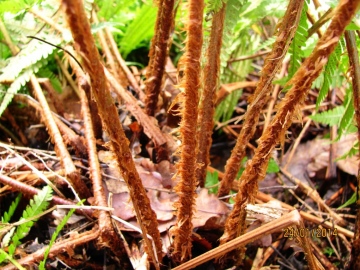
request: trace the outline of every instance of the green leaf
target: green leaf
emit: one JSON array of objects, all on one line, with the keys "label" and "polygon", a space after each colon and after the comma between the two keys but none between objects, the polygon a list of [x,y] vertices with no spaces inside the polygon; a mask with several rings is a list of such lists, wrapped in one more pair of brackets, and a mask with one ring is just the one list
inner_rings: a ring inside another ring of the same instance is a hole
[{"label": "green leaf", "polygon": [[115,27],[116,26],[124,26],[125,24],[118,22],[99,22],[101,23],[93,24],[91,26],[91,33],[94,34],[103,29],[108,27],[110,28],[112,32],[116,32],[122,34],[123,34],[123,32]]},{"label": "green leaf", "polygon": [[354,117],[354,110],[352,94],[352,89],[350,88],[347,92],[348,95],[344,102],[346,102],[345,107],[345,111],[340,121],[339,127],[338,138],[339,138],[345,133],[348,131],[351,125],[352,121]]},{"label": "green leaf", "polygon": [[1,218],[1,222],[4,223],[9,223],[11,218],[13,215],[20,201],[21,197],[21,193],[20,192],[10,206],[8,211],[4,213],[4,214]]},{"label": "green leaf", "polygon": [[330,88],[333,84],[334,78],[336,78],[335,75],[339,62],[340,57],[343,52],[345,44],[344,38],[341,38],[341,39],[335,49],[329,57],[328,61],[323,72],[324,76],[323,80],[323,84],[319,92],[319,95],[316,102],[316,109],[318,109],[321,103],[326,97]]},{"label": "green leaf", "polygon": [[360,142],[356,141],[350,150],[341,156],[335,159],[335,162],[339,160],[340,160],[352,157],[353,156],[358,155],[359,151],[359,143]]},{"label": "green leaf", "polygon": [[0,249],[0,261],[6,260],[5,259],[10,261],[16,268],[17,266],[17,269],[21,270],[25,270],[25,268],[24,268],[15,260],[7,253],[4,250]]},{"label": "green leaf", "polygon": [[[55,232],[53,233],[49,244],[44,254],[44,257],[42,261],[40,262],[39,267],[40,270],[44,270],[46,261],[51,248],[60,232],[66,224],[70,217],[71,217],[75,210],[75,208],[71,208],[67,214],[56,228]],[[77,205],[81,205],[86,201],[84,200],[78,202]]]},{"label": "green leaf", "polygon": [[333,249],[330,247],[326,247],[323,249],[323,253],[329,256],[331,256],[335,253]]},{"label": "green leaf", "polygon": [[[218,186],[214,187],[212,187],[211,186],[217,185],[219,183],[218,174],[216,171],[212,173],[211,172],[207,172],[205,184],[205,186],[209,191],[209,193],[217,194],[218,188]],[[207,187],[211,187],[210,189]]]},{"label": "green leaf", "polygon": [[301,63],[304,56],[304,54],[303,50],[306,45],[306,42],[308,34],[307,32],[308,28],[307,17],[306,13],[308,9],[308,4],[306,0],[304,2],[304,3],[299,21],[299,24],[289,48],[290,59],[288,73],[288,81],[292,78],[295,73],[299,68]]},{"label": "green leaf", "polygon": [[7,0],[3,1],[4,0],[0,1],[0,15],[1,15],[6,12],[16,13],[27,7],[26,3],[24,1],[20,0]]},{"label": "green leaf", "polygon": [[341,209],[346,207],[356,202],[356,193],[354,193],[349,200],[344,203],[344,204],[337,208],[337,209]]},{"label": "green leaf", "polygon": [[274,159],[272,157],[269,161],[267,171],[265,172],[270,173],[276,173],[280,171],[280,169],[278,165]]},{"label": "green leaf", "polygon": [[156,19],[157,9],[152,6],[144,4],[141,8],[137,13],[135,18],[126,29],[123,39],[121,40],[120,47],[121,51],[125,58],[131,51],[139,47],[140,43],[145,40],[149,40],[153,35],[154,31],[154,26]]},{"label": "green leaf", "polygon": [[224,5],[222,4],[227,2],[227,0],[223,1],[224,0],[208,0],[207,7],[206,6],[206,11],[207,13],[214,12],[218,12],[222,7]]},{"label": "green leaf", "polygon": [[344,114],[345,110],[344,106],[338,106],[331,110],[326,111],[324,112],[318,113],[312,116],[309,116],[311,119],[315,121],[329,126],[338,125]]},{"label": "green leaf", "polygon": [[[49,202],[52,198],[52,190],[49,186],[45,186],[40,192],[31,199],[29,204],[24,211],[20,220],[20,221],[24,220],[29,219],[42,213],[48,206]],[[16,228],[16,232],[12,238],[12,242],[9,247],[9,255],[14,255],[16,247],[20,244],[20,240],[26,236],[29,232],[35,221],[37,221],[37,217],[36,219],[23,223]]]},{"label": "green leaf", "polygon": [[352,22],[346,26],[346,30],[349,30],[347,31],[351,30],[356,31],[356,30],[360,30],[360,27],[353,22]]},{"label": "green leaf", "polygon": [[[13,97],[30,79],[31,75],[39,71],[39,69],[47,63],[47,59],[53,52],[55,48],[45,43],[41,42],[37,40],[31,40],[26,47],[21,50],[16,56],[9,58],[7,66],[0,70],[0,86],[2,82],[13,81],[9,88],[7,89],[5,94],[0,94],[0,117],[3,112],[11,101]],[[40,37],[54,44],[58,45],[61,41],[60,37],[58,37],[52,34],[39,33]],[[0,90],[4,92],[4,88],[5,87],[1,86]]]}]

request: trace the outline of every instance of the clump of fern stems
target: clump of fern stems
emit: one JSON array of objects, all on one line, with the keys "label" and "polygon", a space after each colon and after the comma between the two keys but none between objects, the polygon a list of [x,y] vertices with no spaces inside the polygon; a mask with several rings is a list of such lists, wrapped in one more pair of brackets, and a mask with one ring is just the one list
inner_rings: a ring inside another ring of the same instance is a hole
[{"label": "clump of fern stems", "polygon": [[159,269],[158,258],[162,258],[162,246],[155,212],[151,209],[150,202],[147,196],[138,173],[136,170],[124,131],[117,115],[117,111],[110,93],[106,80],[103,66],[100,61],[100,57],[90,30],[90,26],[85,13],[82,1],[73,1],[63,0],[63,4],[68,23],[72,33],[75,42],[77,43],[80,54],[84,56],[83,59],[84,68],[89,74],[91,82],[91,89],[92,95],[96,101],[101,119],[109,137],[111,146],[123,177],[128,187],[130,196],[132,200],[137,219],[143,234],[143,238],[145,243],[146,251],[157,269]]},{"label": "clump of fern stems", "polygon": [[250,104],[247,109],[244,122],[235,146],[226,164],[224,176],[220,184],[218,195],[220,197],[227,195],[231,188],[232,183],[236,176],[240,168],[242,159],[246,156],[246,147],[255,132],[256,128],[262,108],[267,104],[272,88],[272,80],[279,69],[286,54],[287,50],[296,31],[304,1],[291,0],[289,4],[280,27],[276,40],[271,51],[266,58],[258,84],[253,95],[250,99]]},{"label": "clump of fern stems", "polygon": [[313,81],[318,77],[344,31],[346,26],[351,20],[358,8],[360,3],[359,1],[350,1],[342,0],[338,5],[331,23],[311,54],[300,67],[288,84],[292,86],[284,98],[279,105],[277,114],[265,131],[259,140],[258,148],[256,149],[254,157],[248,163],[240,179],[239,191],[235,198],[235,203],[233,209],[226,222],[224,235],[221,238],[221,244],[225,243],[234,238],[239,234],[241,224],[245,223],[244,207],[247,202],[253,201],[258,188],[258,181],[264,178],[269,159],[272,151],[277,143],[281,142],[287,129],[290,125],[294,116],[301,105],[304,101]]}]

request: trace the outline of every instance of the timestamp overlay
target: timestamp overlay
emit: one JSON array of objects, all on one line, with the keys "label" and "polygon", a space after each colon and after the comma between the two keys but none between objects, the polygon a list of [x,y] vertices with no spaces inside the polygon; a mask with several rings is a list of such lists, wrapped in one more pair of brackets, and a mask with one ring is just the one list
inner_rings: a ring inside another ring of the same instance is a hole
[{"label": "timestamp overlay", "polygon": [[330,228],[332,229],[327,228],[319,227],[313,229],[303,228],[299,228],[290,227],[283,229],[284,237],[287,238],[295,239],[300,237],[301,238],[309,237],[312,238],[323,238],[327,237],[336,236],[338,235],[338,232],[336,228]]}]

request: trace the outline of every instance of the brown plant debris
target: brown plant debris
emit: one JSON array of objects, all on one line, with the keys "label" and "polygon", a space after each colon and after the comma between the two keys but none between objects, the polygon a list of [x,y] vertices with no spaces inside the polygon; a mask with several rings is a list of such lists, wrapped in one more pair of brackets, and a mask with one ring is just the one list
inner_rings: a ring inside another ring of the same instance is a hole
[{"label": "brown plant debris", "polygon": [[55,146],[55,150],[60,158],[61,163],[65,171],[66,176],[70,181],[74,188],[81,198],[87,198],[91,195],[90,191],[80,177],[79,173],[76,169],[72,159],[66,147],[62,137],[53,117],[50,109],[40,86],[35,76],[33,74],[30,80],[35,94],[42,108],[42,116],[47,127],[49,131],[50,136]]},{"label": "brown plant debris", "polygon": [[[86,94],[82,86],[89,87],[84,77],[82,80],[78,80],[80,93],[82,113],[84,118],[85,134],[87,141],[89,156],[89,165],[90,177],[92,181],[93,191],[96,206],[108,207],[103,187],[99,161],[97,154],[96,143],[89,108],[89,103],[87,99]],[[98,239],[98,243],[100,247],[104,246],[110,248],[118,258],[126,259],[126,253],[122,242],[119,236],[115,231],[112,224],[109,212],[104,210],[100,210],[98,221],[99,226],[100,236]]]}]

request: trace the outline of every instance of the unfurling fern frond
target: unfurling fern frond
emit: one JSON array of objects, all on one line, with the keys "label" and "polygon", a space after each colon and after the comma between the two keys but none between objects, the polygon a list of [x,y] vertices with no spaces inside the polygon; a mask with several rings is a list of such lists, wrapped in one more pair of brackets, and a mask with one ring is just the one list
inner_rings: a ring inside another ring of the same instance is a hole
[{"label": "unfurling fern frond", "polygon": [[316,102],[316,107],[318,110],[318,108],[321,103],[325,98],[332,84],[334,77],[336,71],[339,63],[340,57],[343,52],[345,48],[345,42],[344,38],[341,38],[338,44],[333,52],[330,56],[326,65],[323,73],[324,75],[323,83],[321,88],[319,92],[319,95]]},{"label": "unfurling fern frond", "polygon": [[302,58],[304,58],[304,54],[303,49],[305,46],[306,41],[308,33],[307,34],[308,26],[307,21],[307,17],[306,13],[308,8],[308,0],[305,0],[304,3],[298,27],[290,46],[289,47],[290,60],[288,72],[288,79],[289,81],[298,69],[299,68],[302,61]]},{"label": "unfurling fern frond", "polygon": [[324,112],[318,113],[312,116],[309,116],[311,119],[317,122],[327,125],[331,126],[338,125],[344,114],[345,110],[344,106],[338,106],[331,110],[326,111]]},{"label": "unfurling fern frond", "polygon": [[[24,211],[20,220],[26,220],[38,215],[42,213],[48,206],[49,202],[52,198],[52,190],[49,186],[45,186],[40,192],[31,199],[29,204]],[[17,227],[15,232],[11,240],[11,243],[9,247],[9,255],[13,255],[17,246],[21,243],[20,240],[26,236],[29,232],[34,223],[37,219],[37,218],[30,221],[23,223]]]}]

